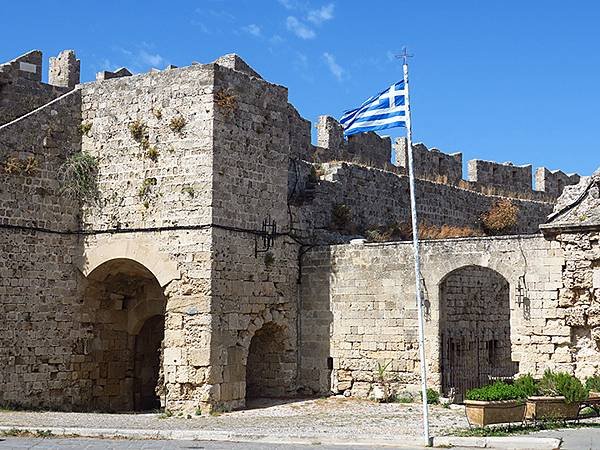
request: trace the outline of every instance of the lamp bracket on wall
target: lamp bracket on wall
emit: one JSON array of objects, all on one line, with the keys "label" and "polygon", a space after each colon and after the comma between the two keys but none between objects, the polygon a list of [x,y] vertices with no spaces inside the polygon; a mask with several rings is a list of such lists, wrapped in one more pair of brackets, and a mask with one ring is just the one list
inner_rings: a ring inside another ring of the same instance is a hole
[{"label": "lamp bracket on wall", "polygon": [[[271,220],[270,216],[266,216],[268,217],[263,220],[261,231],[258,232],[255,241],[255,257],[257,257],[259,253],[265,253],[269,251],[273,246],[274,240],[277,233],[277,227],[275,219]],[[259,241],[262,241],[260,247],[259,246]]]}]

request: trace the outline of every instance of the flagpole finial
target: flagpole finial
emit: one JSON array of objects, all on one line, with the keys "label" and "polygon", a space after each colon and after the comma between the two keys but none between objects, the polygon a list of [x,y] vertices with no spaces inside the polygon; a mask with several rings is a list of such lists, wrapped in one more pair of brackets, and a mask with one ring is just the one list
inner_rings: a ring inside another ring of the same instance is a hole
[{"label": "flagpole finial", "polygon": [[402,53],[398,55],[395,55],[397,59],[402,59],[403,61],[403,65],[407,65],[408,61],[408,58],[415,56],[413,54],[409,54],[406,47],[404,46],[402,49]]}]

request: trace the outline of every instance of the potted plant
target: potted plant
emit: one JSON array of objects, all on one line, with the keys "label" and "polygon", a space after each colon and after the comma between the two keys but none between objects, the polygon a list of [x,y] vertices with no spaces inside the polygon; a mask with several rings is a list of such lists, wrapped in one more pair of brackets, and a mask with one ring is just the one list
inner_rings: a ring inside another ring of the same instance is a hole
[{"label": "potted plant", "polygon": [[386,402],[390,399],[391,393],[390,395],[389,383],[387,375],[387,370],[390,365],[392,361],[391,360],[386,363],[382,364],[379,362],[377,362],[376,382],[372,384],[371,397],[375,400],[381,402]]},{"label": "potted plant", "polygon": [[574,419],[578,417],[580,402],[588,399],[588,392],[579,379],[565,372],[554,372],[548,369],[544,373],[543,377],[538,384],[538,395],[528,397],[526,412],[526,418],[534,420],[557,420]]},{"label": "potted plant", "polygon": [[591,377],[586,380],[585,386],[586,388],[589,392],[589,398],[592,399],[596,399],[596,398],[600,399],[600,376],[596,375],[592,377]]},{"label": "potted plant", "polygon": [[517,422],[523,422],[525,411],[525,402],[528,392],[524,389],[522,381],[517,380],[514,384],[508,384],[502,381],[498,381],[489,385],[467,391],[465,403],[466,413],[469,423],[481,427],[490,424]]}]

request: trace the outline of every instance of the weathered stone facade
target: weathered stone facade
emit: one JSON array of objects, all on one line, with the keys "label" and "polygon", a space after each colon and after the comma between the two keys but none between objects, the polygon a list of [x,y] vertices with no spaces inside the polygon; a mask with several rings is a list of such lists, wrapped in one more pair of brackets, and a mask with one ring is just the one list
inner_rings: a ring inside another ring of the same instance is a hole
[{"label": "weathered stone facade", "polygon": [[[41,82],[41,53],[35,51],[0,67],[0,111],[0,161],[3,184],[0,195],[0,301],[3,317],[0,327],[0,404],[63,409],[141,410],[158,407],[184,411],[243,407],[252,396],[289,396],[349,390],[353,395],[368,395],[377,362],[390,360],[398,390],[417,385],[416,311],[413,304],[410,247],[407,243],[355,245],[346,243],[371,227],[409,220],[408,183],[404,168],[390,165],[391,141],[371,133],[344,141],[339,124],[329,117],[319,121],[318,146],[311,145],[309,124],[287,100],[287,88],[267,82],[236,55],[226,55],[213,63],[133,75],[126,69],[101,74],[95,82],[79,84],[79,63],[73,52],[64,52],[50,64],[50,86]],[[439,335],[443,323],[466,332],[490,307],[490,297],[505,305],[488,328],[475,336],[478,354],[502,361],[502,377],[516,371],[538,373],[550,364],[588,373],[595,369],[586,342],[597,333],[593,311],[597,292],[584,293],[578,281],[562,281],[564,257],[580,261],[586,245],[597,246],[597,237],[574,233],[553,240],[535,236],[494,237],[430,242],[423,245],[424,277],[428,305],[427,345],[431,382],[444,390]],[[485,181],[463,181],[458,158],[422,148],[417,185],[420,218],[429,224],[478,227],[478,218],[502,196],[485,191]],[[513,233],[534,233],[553,209],[556,192],[527,192],[525,184],[519,187],[519,217]],[[95,160],[95,199],[83,199],[64,190],[69,177],[64,165],[80,153]],[[335,211],[342,204],[350,213],[344,230],[333,226]],[[490,178],[490,186],[510,187],[514,179]],[[585,283],[595,277],[596,259],[586,267]],[[477,306],[478,316],[466,317],[464,305]],[[429,164],[440,179],[432,179],[426,168]],[[583,350],[572,350],[573,338]]]},{"label": "weathered stone facade", "polygon": [[[350,390],[353,395],[368,396],[377,372],[377,363],[383,364],[392,360],[388,375],[398,389],[418,390],[419,372],[416,305],[414,299],[414,278],[411,242],[392,244],[362,244],[321,247],[312,250],[304,256],[302,288],[304,333],[312,343],[303,354],[302,368],[312,374],[311,386],[327,390],[326,381],[330,373],[334,392]],[[555,307],[545,306],[557,301],[563,261],[560,246],[539,236],[519,236],[515,237],[455,239],[423,242],[421,247],[424,300],[426,307],[426,350],[428,357],[429,383],[442,389],[442,334],[450,322],[464,322],[464,329],[473,331],[471,325],[479,318],[465,315],[451,317],[452,312],[448,282],[453,283],[456,277],[464,277],[461,292],[472,295],[470,302],[479,301],[482,312],[501,314],[485,340],[498,340],[501,348],[507,341],[500,337],[510,327],[511,360],[519,364],[519,371],[540,374],[549,363],[558,365],[560,360],[552,339],[569,335],[568,326],[560,324],[560,315]],[[498,293],[491,297],[485,293],[499,288],[508,290],[509,296]],[[326,368],[326,356],[333,356],[333,372]],[[507,302],[505,313],[499,313],[497,301]],[[460,335],[461,325],[451,328]],[[473,278],[478,273],[479,284]]]},{"label": "weathered stone facade", "polygon": [[54,86],[50,84],[42,83],[42,55],[41,51],[33,50],[9,62],[0,65],[0,125],[4,124],[33,110],[47,103],[53,99],[69,91],[69,89],[59,85]]}]

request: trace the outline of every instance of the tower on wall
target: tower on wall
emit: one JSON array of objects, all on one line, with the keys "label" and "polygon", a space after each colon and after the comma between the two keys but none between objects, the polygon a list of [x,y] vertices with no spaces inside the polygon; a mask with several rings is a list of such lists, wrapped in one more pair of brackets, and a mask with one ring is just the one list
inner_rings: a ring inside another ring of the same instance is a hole
[{"label": "tower on wall", "polygon": [[80,60],[76,58],[75,52],[72,50],[64,50],[56,57],[50,57],[49,78],[49,84],[62,87],[73,88],[80,82]]}]

